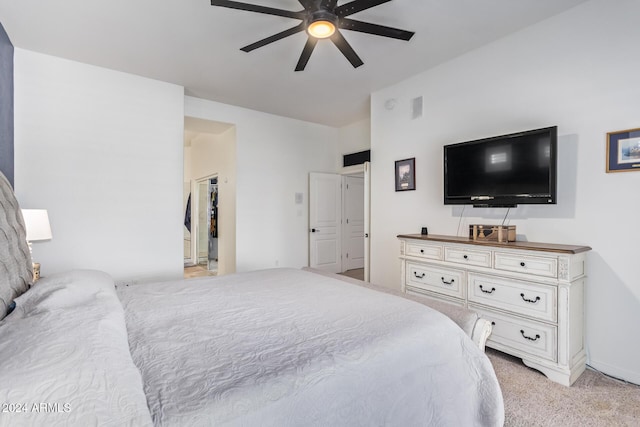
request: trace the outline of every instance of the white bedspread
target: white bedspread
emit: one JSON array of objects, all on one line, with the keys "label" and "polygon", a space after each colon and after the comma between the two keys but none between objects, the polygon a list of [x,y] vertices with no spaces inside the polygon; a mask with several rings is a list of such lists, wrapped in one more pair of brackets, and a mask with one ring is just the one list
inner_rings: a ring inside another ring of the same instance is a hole
[{"label": "white bedspread", "polygon": [[17,306],[14,312],[0,322],[0,427],[33,426],[62,427],[113,426],[150,426],[152,422],[146,403],[140,375],[132,361],[128,346],[123,309],[116,294],[113,279],[103,272],[77,270],[41,279],[28,291],[15,300]]},{"label": "white bedspread", "polygon": [[339,282],[334,279],[300,270],[276,269],[220,277],[130,286],[118,290],[125,310],[132,356],[142,375],[148,402],[155,426],[241,425],[246,426],[502,426],[504,416],[502,396],[490,361],[455,324],[443,315],[415,302]]}]

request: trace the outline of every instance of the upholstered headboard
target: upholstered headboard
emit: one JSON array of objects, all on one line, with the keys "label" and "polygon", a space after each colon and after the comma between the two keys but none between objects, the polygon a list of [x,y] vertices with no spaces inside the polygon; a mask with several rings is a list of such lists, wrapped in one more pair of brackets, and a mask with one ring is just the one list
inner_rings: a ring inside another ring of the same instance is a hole
[{"label": "upholstered headboard", "polygon": [[10,184],[4,175],[0,171],[0,319],[5,317],[13,300],[27,290],[33,282],[33,275],[32,262],[26,238],[26,233],[21,211]]},{"label": "upholstered headboard", "polygon": [[1,23],[0,24],[0,172],[4,173],[13,186],[14,178],[14,57],[14,48]]}]

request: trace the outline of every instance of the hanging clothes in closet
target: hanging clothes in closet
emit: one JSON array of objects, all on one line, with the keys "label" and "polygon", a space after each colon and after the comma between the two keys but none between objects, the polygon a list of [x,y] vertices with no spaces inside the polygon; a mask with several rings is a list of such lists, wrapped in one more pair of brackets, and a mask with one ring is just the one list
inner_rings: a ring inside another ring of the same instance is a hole
[{"label": "hanging clothes in closet", "polygon": [[209,247],[209,260],[218,260],[218,230],[219,226],[218,219],[218,190],[217,177],[210,180],[209,192],[210,190],[209,199],[211,204],[210,206]]},{"label": "hanging clothes in closet", "polygon": [[188,231],[191,232],[191,193],[189,193],[185,211],[185,215],[184,224]]}]

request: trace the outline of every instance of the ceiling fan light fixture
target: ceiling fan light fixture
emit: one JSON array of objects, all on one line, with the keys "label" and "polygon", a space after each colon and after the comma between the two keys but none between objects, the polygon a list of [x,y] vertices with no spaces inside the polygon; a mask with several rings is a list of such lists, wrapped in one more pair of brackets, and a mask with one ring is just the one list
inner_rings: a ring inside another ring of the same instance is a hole
[{"label": "ceiling fan light fixture", "polygon": [[307,31],[310,36],[320,39],[331,37],[335,33],[336,29],[335,24],[327,20],[318,20],[308,24]]},{"label": "ceiling fan light fixture", "polygon": [[364,33],[407,41],[413,37],[413,32],[360,21],[348,18],[349,16],[385,3],[391,0],[349,0],[338,7],[338,0],[297,0],[305,10],[294,11],[242,2],[235,0],[211,0],[212,6],[216,6],[295,19],[302,21],[298,25],[248,45],[240,49],[245,52],[249,52],[292,35],[305,31],[309,35],[294,71],[300,71],[304,70],[315,47],[319,40],[328,38],[351,64],[355,68],[360,67],[364,63],[342,34],[341,30],[359,31]]}]

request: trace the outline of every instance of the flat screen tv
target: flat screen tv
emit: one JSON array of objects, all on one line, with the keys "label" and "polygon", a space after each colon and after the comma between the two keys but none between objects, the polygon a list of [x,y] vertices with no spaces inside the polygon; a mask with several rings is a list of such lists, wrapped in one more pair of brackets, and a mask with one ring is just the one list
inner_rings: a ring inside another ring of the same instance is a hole
[{"label": "flat screen tv", "polygon": [[557,126],[544,128],[448,145],[444,147],[444,205],[470,204],[476,207],[514,207],[520,204],[556,204],[557,142]]}]

